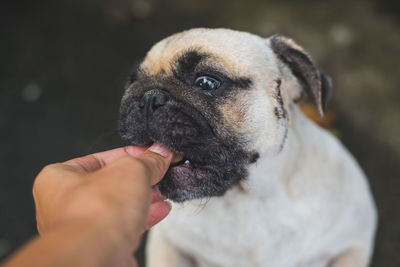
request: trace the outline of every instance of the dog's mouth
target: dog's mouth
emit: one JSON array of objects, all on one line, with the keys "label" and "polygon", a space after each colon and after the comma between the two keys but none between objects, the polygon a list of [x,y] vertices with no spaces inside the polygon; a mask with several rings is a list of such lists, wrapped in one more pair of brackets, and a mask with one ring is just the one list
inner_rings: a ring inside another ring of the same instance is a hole
[{"label": "dog's mouth", "polygon": [[245,164],[247,161],[247,157],[241,150],[235,150],[232,145],[230,150],[224,144],[213,139],[206,139],[196,138],[194,143],[184,143],[184,139],[171,139],[170,135],[160,134],[156,132],[149,132],[152,136],[150,144],[139,144],[133,141],[128,142],[134,145],[149,145],[155,142],[165,145],[174,153],[170,166],[163,178],[155,187],[162,196],[175,202],[182,202],[193,199],[208,198],[214,196],[221,196],[239,180],[246,175]]},{"label": "dog's mouth", "polygon": [[170,168],[177,167],[190,166],[190,160],[186,158],[183,154],[175,153],[171,161]]},{"label": "dog's mouth", "polygon": [[194,164],[192,164],[191,160],[186,157],[182,154],[174,153],[174,155],[171,161],[170,168],[169,166],[169,171],[176,173],[179,171],[181,171],[178,173],[182,173],[183,170],[186,170],[186,172],[193,172],[194,168]]},{"label": "dog's mouth", "polygon": [[213,162],[207,159],[211,158],[213,153],[211,150],[209,156],[202,154],[206,151],[199,151],[193,146],[191,150],[184,154],[181,152],[176,152],[177,150],[168,145],[166,145],[174,154],[169,167],[164,177],[156,186],[156,187],[163,197],[170,199],[176,202],[181,202],[187,200],[206,197],[223,194],[227,188],[225,184],[228,183],[228,179],[225,182],[222,174],[226,172],[224,169],[224,164],[220,164],[218,158]]}]

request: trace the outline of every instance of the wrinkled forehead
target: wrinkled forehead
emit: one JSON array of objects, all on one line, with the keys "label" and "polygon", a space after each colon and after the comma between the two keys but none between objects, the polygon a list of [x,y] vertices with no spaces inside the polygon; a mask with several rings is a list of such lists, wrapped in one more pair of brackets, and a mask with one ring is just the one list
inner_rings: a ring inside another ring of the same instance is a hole
[{"label": "wrinkled forehead", "polygon": [[223,69],[230,74],[234,76],[240,76],[246,73],[255,73],[260,72],[260,69],[273,68],[275,65],[275,57],[266,40],[252,34],[224,29],[195,29],[175,34],[161,41],[152,47],[142,64],[141,68],[150,74],[155,75],[161,73],[170,74],[180,58],[184,57],[188,53],[195,51],[201,55],[207,55],[202,59],[203,63],[210,64]]}]

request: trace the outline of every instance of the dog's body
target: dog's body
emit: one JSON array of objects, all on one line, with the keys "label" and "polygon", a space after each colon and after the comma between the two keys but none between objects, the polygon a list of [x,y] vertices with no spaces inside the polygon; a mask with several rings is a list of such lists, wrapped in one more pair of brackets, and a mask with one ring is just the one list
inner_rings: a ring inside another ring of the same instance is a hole
[{"label": "dog's body", "polygon": [[376,221],[375,207],[364,175],[353,158],[335,138],[302,115],[295,102],[306,90],[315,101],[322,115],[328,96],[328,81],[314,66],[305,52],[291,40],[277,36],[265,39],[250,34],[221,29],[196,29],[171,36],[155,45],[141,65],[141,76],[127,90],[121,110],[121,134],[131,143],[141,145],[158,140],[191,160],[171,168],[159,186],[162,194],[183,204],[174,204],[170,215],[151,231],[147,251],[148,267],[172,266],[219,266],[326,267],[367,266],[372,252]]},{"label": "dog's body", "polygon": [[205,203],[199,202],[174,205],[171,214],[151,232],[147,254],[150,266],[181,266],[175,262],[187,261],[186,257],[190,256],[197,266],[225,266],[320,267],[326,266],[334,260],[344,256],[349,263],[331,265],[336,267],[349,266],[366,266],[371,253],[375,223],[374,208],[364,176],[351,155],[329,134],[305,118],[297,109],[288,137],[288,142],[282,152],[273,160],[262,161],[263,155],[250,169],[250,173],[242,188],[236,187],[227,192],[224,197],[211,199]]}]

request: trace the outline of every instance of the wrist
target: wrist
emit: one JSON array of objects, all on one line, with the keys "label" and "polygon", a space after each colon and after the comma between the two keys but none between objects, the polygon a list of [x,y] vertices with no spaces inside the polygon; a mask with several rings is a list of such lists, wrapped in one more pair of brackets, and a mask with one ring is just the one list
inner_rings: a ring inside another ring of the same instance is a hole
[{"label": "wrist", "polygon": [[30,266],[34,267],[45,266],[69,267],[85,266],[113,266],[121,259],[130,258],[133,252],[133,248],[127,243],[125,238],[116,230],[117,224],[109,217],[100,219],[82,218],[69,223],[59,224],[27,244],[9,259],[5,264],[6,267]]}]

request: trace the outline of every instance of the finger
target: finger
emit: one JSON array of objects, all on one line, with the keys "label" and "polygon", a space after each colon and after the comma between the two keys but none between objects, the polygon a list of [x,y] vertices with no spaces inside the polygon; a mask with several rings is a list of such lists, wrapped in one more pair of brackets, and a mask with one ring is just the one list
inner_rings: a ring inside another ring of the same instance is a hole
[{"label": "finger", "polygon": [[159,182],[165,174],[175,154],[165,146],[159,143],[155,143],[141,155],[137,158],[148,168],[149,173],[149,177],[151,180],[151,184],[153,185]]},{"label": "finger", "polygon": [[56,163],[45,166],[37,176],[34,181],[32,189],[32,192],[36,208],[38,210],[46,211],[50,203],[52,203],[55,198],[64,192],[75,186],[78,179],[76,173],[70,172],[70,166],[66,166],[60,163]]},{"label": "finger", "polygon": [[126,146],[125,149],[128,154],[133,157],[137,157],[141,155],[143,153],[150,147],[148,146],[142,146],[144,147],[138,146]]},{"label": "finger", "polygon": [[166,217],[169,213],[171,209],[171,207],[169,203],[164,201],[160,202],[157,202],[152,204],[150,207],[149,213],[146,225],[145,230],[147,230],[152,227]]},{"label": "finger", "polygon": [[119,267],[138,267],[138,265],[135,258],[134,259],[132,255],[128,255],[121,264],[117,265]]},{"label": "finger", "polygon": [[116,160],[126,156],[131,156],[136,157],[141,155],[146,149],[146,147],[129,146],[125,147],[122,147],[102,152],[96,153],[81,157],[66,161],[63,164],[73,167],[76,170],[82,172],[92,172],[97,170],[115,161]]},{"label": "finger", "polygon": [[128,261],[127,266],[128,267],[138,267],[138,263],[137,263],[136,259],[135,259],[131,257]]},{"label": "finger", "polygon": [[160,193],[157,189],[153,188],[152,191],[152,203],[161,202],[159,201],[164,201],[166,198],[160,194]]}]

